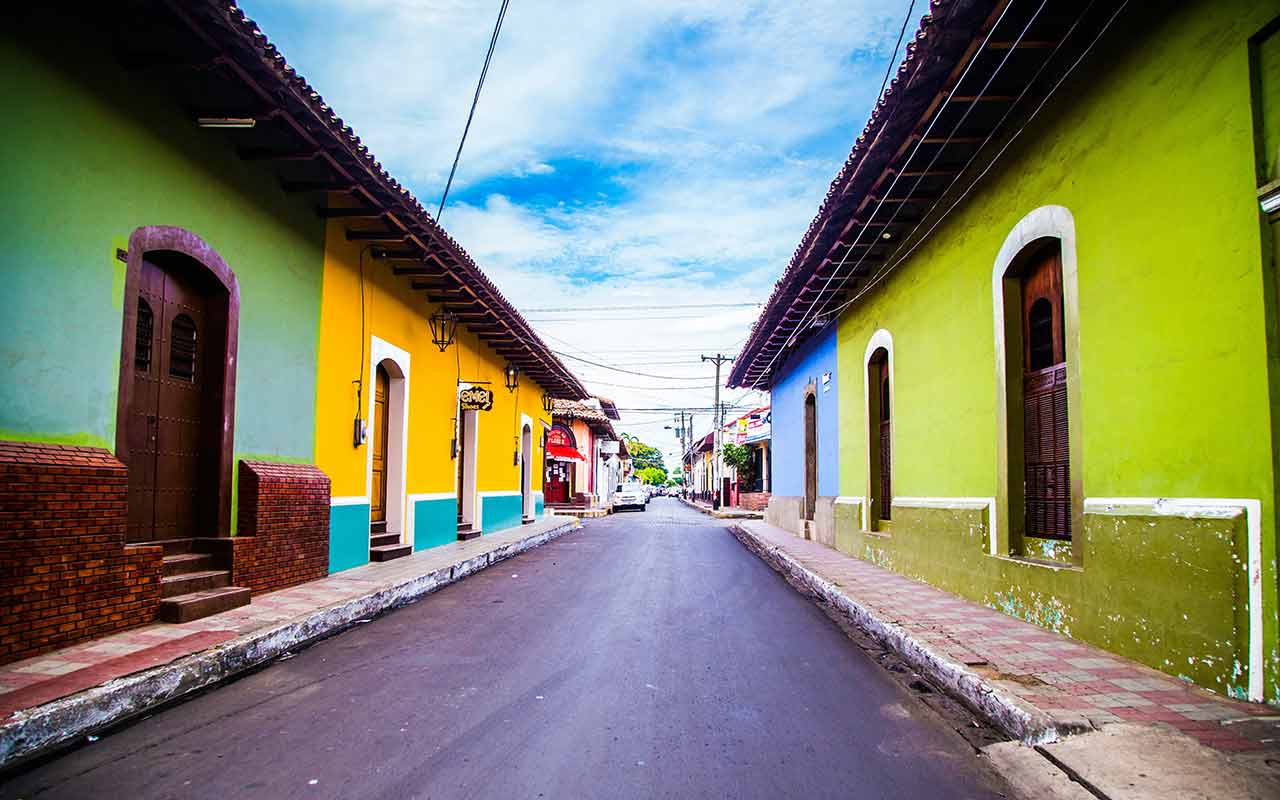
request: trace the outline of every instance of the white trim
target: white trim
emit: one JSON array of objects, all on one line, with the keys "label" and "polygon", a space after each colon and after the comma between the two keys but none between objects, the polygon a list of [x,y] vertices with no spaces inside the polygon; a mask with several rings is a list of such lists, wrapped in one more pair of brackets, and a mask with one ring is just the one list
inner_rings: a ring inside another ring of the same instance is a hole
[{"label": "white trim", "polygon": [[995,497],[902,497],[894,496],[891,502],[892,506],[902,507],[950,509],[955,510],[987,510],[989,519],[988,544],[988,555],[997,556],[998,530],[996,504]]},{"label": "white trim", "polygon": [[[412,529],[406,524],[405,489],[407,482],[408,420],[410,373],[410,353],[376,336],[371,335],[368,382],[366,388],[368,400],[366,421],[373,426],[376,389],[376,369],[383,361],[390,361],[402,375],[396,376],[389,371],[390,378],[388,406],[392,412],[388,420],[388,463],[386,492],[387,498],[386,520],[388,533],[400,533],[402,542],[412,544]],[[373,445],[369,444],[366,455],[366,496],[372,498],[372,469]]]},{"label": "white trim", "polygon": [[500,491],[487,491],[479,492],[478,495],[483,498],[488,497],[497,497],[514,496],[519,497],[522,493],[519,491],[511,491],[504,490]]},{"label": "white trim", "polygon": [[[476,501],[476,489],[478,478],[479,438],[478,431],[480,416],[478,411],[462,411],[459,402],[457,406],[457,425],[460,426],[465,414],[467,422],[466,429],[466,441],[459,440],[458,456],[465,452],[469,457],[466,462],[461,486],[459,486],[457,467],[453,468],[455,487],[455,492],[460,499],[463,524],[471,524],[475,530],[482,530],[479,505]],[[470,384],[463,383],[458,386],[459,395],[465,388],[470,388]],[[457,436],[457,426],[454,434]]]},{"label": "white trim", "polygon": [[367,496],[331,496],[330,503],[331,506],[338,506],[357,505],[361,504],[370,505],[370,498]]},{"label": "white trim", "polygon": [[1257,499],[1199,498],[1085,498],[1084,505],[1086,512],[1105,514],[1139,513],[1166,516],[1232,518],[1243,512],[1246,518],[1249,597],[1248,601],[1249,621],[1249,700],[1260,703],[1264,698],[1263,675],[1264,656],[1261,561],[1261,501]]},{"label": "white trim", "polygon": [[[872,443],[870,439],[871,431],[870,408],[870,389],[868,375],[870,358],[879,349],[884,348],[887,353],[887,363],[890,397],[890,442],[895,441],[896,417],[893,408],[896,401],[896,389],[894,379],[894,356],[892,335],[884,328],[875,331],[871,336],[865,349],[862,372],[864,388],[864,422],[862,437],[866,445],[865,462],[867,482],[867,490],[862,509],[862,530],[870,531],[870,498],[874,496],[874,476],[871,475]],[[891,486],[893,482],[893,466],[891,457],[890,472]],[[892,496],[890,502],[892,506]]]},{"label": "white trim", "polygon": [[[535,449],[533,433],[533,420],[527,414],[521,413],[520,418],[519,440],[520,444],[519,450],[520,470],[519,478],[522,498],[522,520],[533,516],[535,507],[532,487]],[[526,445],[526,431],[528,436]]]}]

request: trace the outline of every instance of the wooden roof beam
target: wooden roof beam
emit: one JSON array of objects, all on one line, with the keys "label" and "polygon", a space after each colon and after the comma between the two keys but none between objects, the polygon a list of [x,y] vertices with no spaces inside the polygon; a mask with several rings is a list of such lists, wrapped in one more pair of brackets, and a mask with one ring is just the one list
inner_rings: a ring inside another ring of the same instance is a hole
[{"label": "wooden roof beam", "polygon": [[402,243],[410,239],[410,235],[402,232],[388,231],[366,231],[352,230],[348,229],[346,232],[347,241],[386,242]]},{"label": "wooden roof beam", "polygon": [[247,147],[236,149],[240,159],[253,162],[264,161],[287,161],[302,162],[314,160],[321,154],[318,150],[309,148],[299,150],[259,147]]},{"label": "wooden roof beam", "polygon": [[368,207],[346,208],[322,208],[317,209],[318,216],[328,219],[379,219],[384,217],[386,213],[383,209]]}]

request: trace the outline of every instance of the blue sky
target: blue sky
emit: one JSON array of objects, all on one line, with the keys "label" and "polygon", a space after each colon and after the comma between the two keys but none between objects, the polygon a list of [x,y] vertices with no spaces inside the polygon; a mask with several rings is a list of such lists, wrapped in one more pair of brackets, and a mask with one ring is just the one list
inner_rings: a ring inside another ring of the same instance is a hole
[{"label": "blue sky", "polygon": [[[868,117],[896,41],[906,3],[871,0],[585,2],[512,0],[442,222],[555,348],[647,376],[609,371],[570,361],[589,388],[629,408],[711,403],[711,371],[697,359],[701,352],[736,352],[759,309],[681,310],[674,305],[765,301]],[[437,205],[461,131],[499,4],[496,0],[248,0],[240,4],[382,161],[430,209]],[[638,411],[624,414],[624,428],[671,451],[675,441],[661,428],[670,416]],[[730,397],[749,404],[762,398],[735,391]],[[537,311],[565,305],[581,309],[571,313]],[[706,430],[711,420],[705,413],[695,426]]]}]

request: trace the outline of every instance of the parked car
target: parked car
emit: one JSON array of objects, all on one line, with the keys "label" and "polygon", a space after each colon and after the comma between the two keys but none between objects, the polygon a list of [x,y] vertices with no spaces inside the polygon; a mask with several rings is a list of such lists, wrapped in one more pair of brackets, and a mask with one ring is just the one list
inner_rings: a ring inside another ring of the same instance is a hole
[{"label": "parked car", "polygon": [[648,499],[644,484],[637,482],[628,482],[620,485],[613,501],[613,506],[615,510],[623,508],[637,508],[642,511],[646,510]]}]

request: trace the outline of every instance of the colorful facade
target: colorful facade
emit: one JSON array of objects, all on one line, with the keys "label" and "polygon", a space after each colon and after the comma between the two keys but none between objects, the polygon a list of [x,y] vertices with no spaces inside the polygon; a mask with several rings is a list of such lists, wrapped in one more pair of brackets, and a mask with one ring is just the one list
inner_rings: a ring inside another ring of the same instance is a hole
[{"label": "colorful facade", "polygon": [[[74,23],[42,10],[9,11],[0,53],[9,108],[22,110],[5,121],[4,207],[13,220],[4,269],[8,288],[0,302],[0,596],[0,660],[12,660],[141,622],[189,619],[248,602],[251,594],[301,583],[350,566],[520,524],[541,512],[542,436],[553,396],[582,397],[583,389],[474,264],[232,4],[197,1],[180,12],[160,3],[86,13]],[[131,36],[134,17],[146,17],[163,36]],[[458,410],[487,392],[492,400],[484,410]],[[452,335],[442,348],[433,341],[442,326]]]},{"label": "colorful facade", "polygon": [[[825,202],[730,376],[735,385],[773,387],[775,415],[812,375],[803,352],[834,336],[839,455],[830,546],[1235,697],[1280,704],[1280,642],[1277,638],[1277,349],[1274,215],[1264,209],[1273,180],[1280,115],[1280,19],[1273,3],[1240,1],[1087,13],[1063,7],[1036,34],[1046,47],[983,49],[982,41],[1015,43],[1027,12],[1014,8],[997,24],[991,3],[938,3]],[[804,472],[792,452],[809,454],[799,422],[775,427],[775,487],[798,486]],[[769,514],[782,525],[797,514],[782,504]]]},{"label": "colorful facade", "polygon": [[548,432],[548,454],[546,464],[547,502],[556,508],[609,509],[618,484],[626,477],[629,459],[625,442],[617,434],[612,423],[621,419],[614,403],[606,398],[592,397],[582,401],[556,400],[553,407],[553,423]]}]

